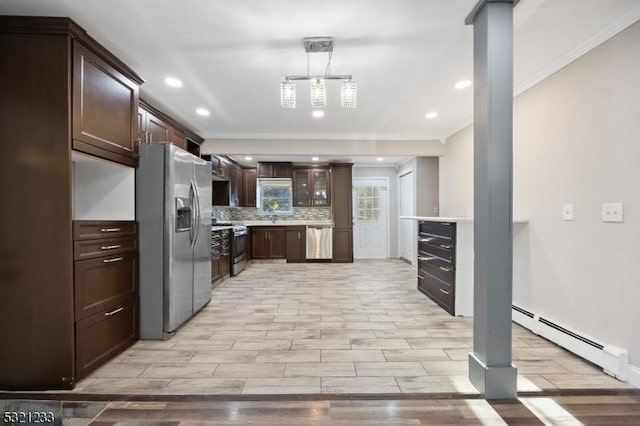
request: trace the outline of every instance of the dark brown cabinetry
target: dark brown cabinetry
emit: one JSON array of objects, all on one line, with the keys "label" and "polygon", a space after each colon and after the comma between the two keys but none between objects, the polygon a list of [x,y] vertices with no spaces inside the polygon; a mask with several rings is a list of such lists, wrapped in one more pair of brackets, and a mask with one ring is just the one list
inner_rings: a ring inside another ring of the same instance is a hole
[{"label": "dark brown cabinetry", "polygon": [[[138,83],[132,79],[78,41],[73,40],[73,105],[73,148],[90,154],[102,156],[111,160],[119,159],[126,164],[133,164],[137,158],[138,130],[136,115],[138,100]],[[98,155],[103,151],[108,151],[110,155]]]},{"label": "dark brown cabinetry", "polygon": [[242,168],[232,163],[229,168],[229,205],[232,207],[241,207],[241,202],[243,186],[244,176]]},{"label": "dark brown cabinetry", "polygon": [[138,269],[137,264],[137,223],[129,221],[74,221],[74,288],[76,339],[76,376],[80,379],[126,348],[136,340],[137,332],[137,318],[136,314]]},{"label": "dark brown cabinetry", "polygon": [[207,155],[202,157],[209,161],[210,161],[212,165],[212,174],[219,178],[228,179],[229,175],[229,161],[225,158],[218,156],[214,156],[216,155],[211,156]]},{"label": "dark brown cabinetry", "polygon": [[247,168],[243,170],[243,187],[241,201],[241,207],[256,207],[257,183],[257,170],[254,168]]},{"label": "dark brown cabinetry", "polygon": [[212,230],[211,251],[211,266],[212,276],[211,280],[212,284],[216,284],[230,273],[230,245],[231,231],[228,229],[223,229],[219,230]]},{"label": "dark brown cabinetry", "polygon": [[[136,115],[139,77],[68,18],[0,16],[0,51],[3,57],[0,75],[5,84],[0,95],[0,139],[18,143],[0,143],[0,176],[4,183],[2,197],[20,208],[4,208],[0,222],[0,252],[4,254],[0,271],[0,339],[2,346],[0,353],[0,390],[16,390],[71,389],[84,370],[76,368],[82,363],[83,347],[96,348],[82,338],[74,313],[74,234],[72,230],[72,174],[71,149],[130,166],[137,165],[136,148],[138,129]],[[104,335],[90,331],[90,335],[100,340],[102,345],[113,347]],[[83,248],[78,256],[88,259],[98,247]],[[118,313],[110,316],[114,320],[119,319]],[[112,234],[109,238],[121,238]]]},{"label": "dark brown cabinetry", "polygon": [[137,340],[137,305],[131,297],[122,303],[111,306],[109,310],[99,313],[76,322],[76,370],[78,377],[85,377],[91,372],[127,348]]},{"label": "dark brown cabinetry", "polygon": [[449,313],[455,316],[455,264],[456,224],[445,222],[428,222],[424,221],[419,223],[418,246],[418,289]]},{"label": "dark brown cabinetry", "polygon": [[257,178],[292,178],[292,163],[288,162],[272,162],[270,163],[258,163],[257,168]]},{"label": "dark brown cabinetry", "polygon": [[195,155],[199,155],[200,151],[199,147],[203,139],[185,126],[176,121],[142,99],[139,103],[137,120],[139,129],[139,138],[142,143],[149,143],[170,142],[177,146],[190,152]]},{"label": "dark brown cabinetry", "polygon": [[251,227],[251,259],[286,259],[286,241],[285,228],[268,226],[266,227]]},{"label": "dark brown cabinetry", "polygon": [[288,226],[285,228],[286,238],[286,256],[287,262],[292,263],[306,262],[306,228],[303,226]]},{"label": "dark brown cabinetry", "polygon": [[324,206],[329,206],[331,203],[330,176],[331,176],[329,168],[320,168],[294,167],[292,172],[293,178],[293,202],[295,207]]},{"label": "dark brown cabinetry", "polygon": [[352,164],[331,164],[331,186],[333,218],[334,222],[333,235],[333,262],[353,262],[353,241],[352,196]]}]

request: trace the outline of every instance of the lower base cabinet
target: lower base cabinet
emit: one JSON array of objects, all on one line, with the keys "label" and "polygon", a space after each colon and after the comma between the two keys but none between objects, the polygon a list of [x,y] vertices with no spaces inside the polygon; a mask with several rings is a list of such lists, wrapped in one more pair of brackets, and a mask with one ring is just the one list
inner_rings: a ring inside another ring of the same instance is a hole
[{"label": "lower base cabinet", "polygon": [[455,305],[456,289],[455,275],[456,271],[456,223],[442,222],[419,221],[418,246],[418,289],[452,316],[457,314]]},{"label": "lower base cabinet", "polygon": [[286,229],[286,258],[288,263],[297,263],[306,262],[306,228],[302,226],[288,226]]},{"label": "lower base cabinet", "polygon": [[74,221],[74,279],[76,380],[80,380],[127,348],[137,340],[138,334],[138,274],[137,223],[133,221]]},{"label": "lower base cabinet", "polygon": [[286,235],[284,227],[276,227],[269,226],[265,227],[251,227],[251,259],[286,259]]},{"label": "lower base cabinet", "polygon": [[91,372],[133,344],[137,338],[137,313],[135,300],[131,297],[127,302],[112,306],[107,310],[76,322],[76,373],[79,378],[85,377]]},{"label": "lower base cabinet", "polygon": [[212,230],[211,249],[211,281],[213,285],[225,277],[230,274],[230,258],[231,232],[228,228],[221,230]]}]

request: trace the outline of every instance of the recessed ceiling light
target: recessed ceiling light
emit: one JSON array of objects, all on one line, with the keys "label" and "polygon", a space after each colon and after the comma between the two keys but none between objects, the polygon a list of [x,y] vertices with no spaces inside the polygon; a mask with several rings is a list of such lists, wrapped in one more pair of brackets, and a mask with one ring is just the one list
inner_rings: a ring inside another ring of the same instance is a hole
[{"label": "recessed ceiling light", "polygon": [[384,160],[384,158],[382,157],[378,157],[377,156],[376,161],[380,162]]},{"label": "recessed ceiling light", "polygon": [[319,161],[319,157],[312,157],[312,161]]},{"label": "recessed ceiling light", "polygon": [[462,80],[455,83],[454,88],[460,90],[465,89],[471,86],[472,84],[473,83],[469,80]]},{"label": "recessed ceiling light", "polygon": [[245,160],[247,161],[251,161],[252,159],[252,157],[250,156],[245,156]]},{"label": "recessed ceiling light", "polygon": [[210,111],[208,109],[202,108],[197,108],[196,111],[197,114],[203,116],[208,116],[210,115]]},{"label": "recessed ceiling light", "polygon": [[425,118],[429,119],[433,119],[437,117],[438,117],[438,113],[434,111],[433,111],[425,114]]},{"label": "recessed ceiling light", "polygon": [[319,118],[324,117],[324,111],[320,110],[315,110],[312,112],[312,116],[316,118]]},{"label": "recessed ceiling light", "polygon": [[178,88],[182,87],[183,84],[182,81],[174,77],[166,77],[164,80],[165,84],[166,84],[171,87]]}]

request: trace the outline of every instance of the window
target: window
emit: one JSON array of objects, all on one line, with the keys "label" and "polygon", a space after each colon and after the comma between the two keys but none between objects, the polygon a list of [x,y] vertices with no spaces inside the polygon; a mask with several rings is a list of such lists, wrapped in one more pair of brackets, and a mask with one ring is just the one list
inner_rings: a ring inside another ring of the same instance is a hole
[{"label": "window", "polygon": [[358,193],[357,195],[358,199],[357,203],[358,207],[358,221],[380,221],[380,187],[368,187],[358,187]]},{"label": "window", "polygon": [[292,213],[292,183],[290,179],[259,179],[258,183],[259,189],[258,194],[259,198],[258,203],[261,213],[270,214],[288,214]]}]

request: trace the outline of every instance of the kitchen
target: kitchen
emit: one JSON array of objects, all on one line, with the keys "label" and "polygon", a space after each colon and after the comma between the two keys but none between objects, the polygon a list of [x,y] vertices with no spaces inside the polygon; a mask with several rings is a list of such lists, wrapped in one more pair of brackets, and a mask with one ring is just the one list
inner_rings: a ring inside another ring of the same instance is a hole
[{"label": "kitchen", "polygon": [[[259,342],[270,333],[300,348],[303,365],[315,362],[326,355],[337,371],[299,379],[300,393],[372,388],[374,382],[354,389],[344,379],[374,366],[356,363],[429,361],[402,358],[398,351],[427,342],[384,342],[398,347],[362,349],[387,334],[378,314],[395,320],[399,340],[425,338],[411,328],[422,309],[433,314],[440,324],[469,329],[470,317],[451,317],[416,289],[416,267],[398,260],[357,260],[363,229],[352,227],[357,198],[386,200],[385,225],[380,227],[383,259],[403,258],[415,266],[420,252],[417,223],[399,216],[455,218],[459,230],[473,213],[472,130],[470,124],[473,89],[428,89],[434,106],[408,101],[419,112],[420,124],[414,125],[399,100],[382,106],[375,115],[371,107],[375,79],[367,80],[365,68],[379,67],[378,58],[347,59],[368,48],[336,39],[332,71],[352,73],[359,86],[357,109],[328,105],[325,117],[309,117],[307,93],[298,81],[298,107],[289,111],[279,105],[278,86],[285,76],[302,74],[311,55],[311,70],[326,68],[327,54],[305,52],[302,39],[323,32],[290,37],[286,61],[269,74],[275,82],[271,92],[254,86],[241,96],[265,96],[259,103],[222,101],[226,89],[236,90],[259,75],[255,62],[279,61],[277,42],[266,50],[258,38],[218,49],[210,68],[222,73],[215,93],[205,93],[203,81],[170,60],[162,66],[144,46],[154,43],[145,35],[128,44],[116,36],[117,18],[99,22],[97,16],[110,14],[98,3],[76,9],[70,2],[39,8],[29,2],[4,2],[3,15],[71,16],[78,24],[65,21],[2,24],[3,45],[20,69],[3,68],[2,77],[17,83],[3,94],[3,135],[8,141],[22,134],[20,147],[3,147],[3,176],[9,183],[21,178],[6,196],[27,207],[3,212],[3,252],[20,245],[34,257],[30,261],[8,254],[2,282],[27,284],[3,288],[3,299],[9,301],[2,337],[17,344],[18,352],[2,349],[2,365],[30,364],[31,373],[16,368],[3,388],[69,389],[123,355],[134,358],[127,366],[143,364],[140,350],[178,345],[171,358],[193,357],[197,339],[137,340],[137,308],[142,314],[145,270],[139,190],[135,190],[140,149],[164,140],[211,163],[211,205],[199,212],[199,224],[216,225],[208,252],[213,289],[211,302],[176,332],[197,337],[197,324],[212,324],[220,309],[218,336],[245,335],[238,345],[246,362],[274,355],[259,351],[284,351],[285,342]],[[576,39],[554,54],[576,54],[537,82],[521,79],[515,103],[514,162],[514,217],[527,223],[514,226],[514,253],[524,254],[514,262],[514,302],[526,312],[629,354],[629,367],[619,374],[637,387],[637,345],[628,324],[636,322],[632,282],[637,244],[629,240],[635,225],[634,169],[626,163],[637,151],[627,142],[637,129],[626,120],[635,88],[624,95],[608,86],[621,83],[615,72],[634,73],[635,61],[616,71],[593,63],[615,63],[616,54],[637,40],[637,16],[628,2],[620,1],[599,24],[584,30],[582,41],[598,33],[602,39],[587,52],[575,53]],[[93,319],[98,314],[113,318],[129,315],[106,358],[91,349]],[[601,95],[615,110],[601,111],[580,87],[570,85],[578,78],[608,82]],[[290,336],[315,335],[304,327],[314,322],[335,347],[322,349],[284,336],[289,327],[302,330]],[[536,8],[524,0],[515,10],[524,34],[535,34]],[[105,303],[103,294],[78,291],[79,282],[118,280],[119,284]],[[393,300],[384,309],[382,299],[367,305],[366,275],[375,289],[416,311],[395,312]],[[566,110],[590,118],[593,138],[584,147],[576,142],[586,135],[554,119],[583,123]],[[369,360],[340,360],[338,354],[317,352],[345,350],[346,338],[352,350],[384,351]],[[625,204],[624,223],[600,220],[600,204]],[[215,378],[216,367],[243,363],[222,361],[229,354],[211,353],[201,374]],[[28,341],[38,340],[48,351],[49,362],[65,374],[49,374]],[[328,285],[296,298],[294,282],[305,283],[315,275]],[[439,59],[470,78],[470,50],[459,69],[453,54],[441,53]],[[388,392],[428,388],[378,379],[378,384]],[[273,362],[272,378],[298,374],[286,361]],[[475,2],[461,2],[448,12],[452,22],[459,22]],[[378,179],[380,192],[353,191],[357,180]],[[582,268],[583,259],[606,259],[616,273],[607,280],[605,264]],[[30,338],[15,327],[24,320],[43,332]],[[565,169],[575,151],[582,149],[590,161]],[[446,99],[456,99],[467,108],[457,116],[445,108]],[[589,174],[608,153],[615,156],[604,168],[610,174]],[[229,308],[244,309],[240,299],[247,299],[245,320],[234,322]],[[591,297],[598,287],[594,277],[605,280],[613,293]],[[101,84],[119,93],[107,104],[99,97]],[[225,351],[223,339],[206,339],[210,352]],[[339,105],[339,87],[328,84],[326,97]],[[526,320],[514,340],[529,344]],[[357,312],[329,295],[330,291],[366,311]],[[242,13],[217,4],[222,16],[238,18]],[[591,233],[605,246],[590,249],[585,238]],[[364,318],[380,329],[356,333]],[[567,172],[570,180],[554,190],[554,177]],[[182,89],[165,84],[167,76],[183,78]],[[218,19],[219,35],[232,33],[232,25]],[[616,146],[607,149],[602,134],[614,134]],[[233,55],[249,58],[241,68],[231,65]],[[412,289],[383,287],[397,281],[391,272]],[[603,375],[597,384],[617,387],[615,380]],[[202,45],[192,39],[191,54],[202,55]],[[552,123],[555,136],[541,134],[545,123]],[[256,109],[272,102],[273,117]],[[451,87],[457,81],[440,78],[435,85]],[[548,98],[558,102],[566,113],[550,108]],[[596,191],[592,197],[581,190],[587,182]],[[17,234],[15,223],[27,223],[25,234]],[[574,214],[576,219],[562,219],[565,206]],[[596,4],[588,4],[593,15],[604,15]],[[440,325],[428,329],[432,336],[444,333]],[[99,250],[119,244],[106,258]],[[191,115],[197,105],[211,115]],[[544,182],[549,194],[542,196],[537,179]],[[275,299],[287,301],[289,307],[273,307]],[[105,260],[118,259],[108,274]],[[423,118],[438,107],[441,117]],[[580,282],[587,282],[593,291],[580,291]],[[407,370],[390,377],[413,377]],[[166,15],[184,13],[167,6]],[[262,296],[251,306],[250,293]],[[339,290],[335,282],[356,286]],[[532,140],[547,140],[538,150]],[[552,385],[537,377],[539,388]],[[28,33],[32,44],[18,41]],[[83,221],[93,222],[94,228],[81,227]],[[47,285],[38,285],[47,270]],[[226,383],[239,394],[238,383]],[[268,17],[276,12],[257,8]],[[101,229],[119,229],[104,236]],[[408,60],[390,53],[398,63]],[[607,116],[600,124],[595,113]],[[383,86],[379,95],[391,96]],[[395,367],[424,368],[414,364]],[[280,315],[285,325],[274,324]]]}]

